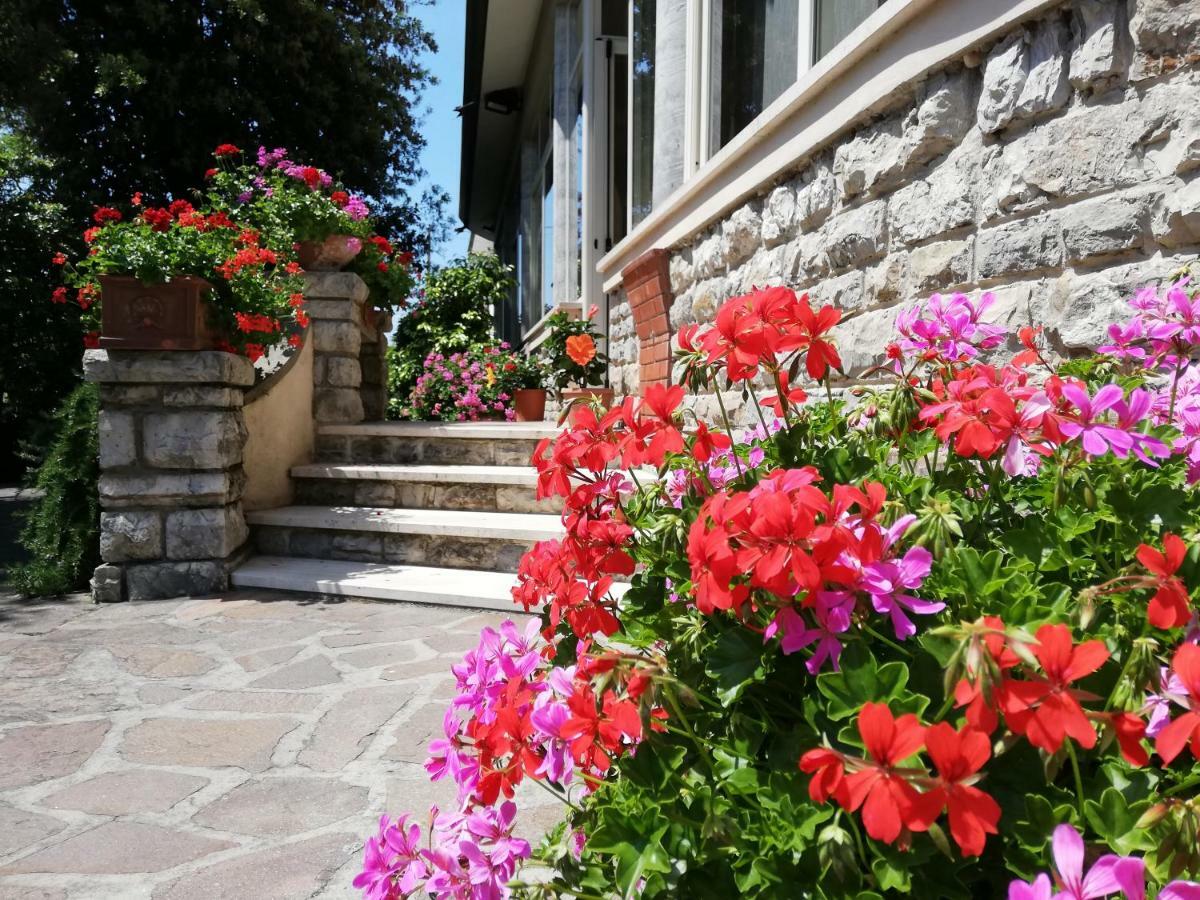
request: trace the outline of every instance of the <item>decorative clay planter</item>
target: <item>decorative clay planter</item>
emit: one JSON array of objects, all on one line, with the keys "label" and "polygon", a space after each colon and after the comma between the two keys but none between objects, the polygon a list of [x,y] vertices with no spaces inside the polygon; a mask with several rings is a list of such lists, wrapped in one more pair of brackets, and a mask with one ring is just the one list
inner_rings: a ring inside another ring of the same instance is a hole
[{"label": "decorative clay planter", "polygon": [[104,275],[99,278],[101,283],[102,323],[99,347],[107,349],[155,350],[203,350],[215,348],[216,338],[209,326],[206,295],[213,287],[207,280],[193,276],[179,276],[166,283],[144,284],[136,277]]},{"label": "decorative clay planter", "polygon": [[350,262],[361,251],[362,243],[360,239],[346,235],[330,235],[322,241],[301,241],[298,246],[298,260],[301,267],[308,271],[338,271]]},{"label": "decorative clay planter", "polygon": [[574,411],[582,405],[590,404],[594,399],[605,411],[613,405],[614,393],[612,388],[591,387],[582,389],[571,389],[563,390],[561,395],[565,416],[571,423],[575,425]]},{"label": "decorative clay planter", "polygon": [[544,420],[547,392],[543,389],[516,389],[514,393],[514,407],[517,421],[526,422],[540,422]]}]

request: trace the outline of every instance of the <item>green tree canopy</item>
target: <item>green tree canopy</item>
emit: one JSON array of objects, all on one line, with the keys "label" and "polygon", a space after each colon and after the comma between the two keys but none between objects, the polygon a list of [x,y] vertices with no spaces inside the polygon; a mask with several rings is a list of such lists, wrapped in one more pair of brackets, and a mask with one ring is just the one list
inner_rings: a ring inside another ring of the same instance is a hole
[{"label": "green tree canopy", "polygon": [[66,341],[75,312],[46,302],[54,283],[48,260],[56,250],[81,251],[79,235],[95,205],[125,201],[139,189],[152,204],[183,195],[198,185],[216,144],[230,141],[252,152],[258,145],[281,146],[339,176],[351,190],[369,197],[384,226],[419,259],[445,235],[444,194],[420,190],[420,95],[432,79],[420,59],[437,47],[406,0],[0,0],[0,139],[0,337],[0,383],[4,401],[0,433],[0,478],[4,477],[14,437],[27,436],[32,412],[48,413],[69,388],[79,364],[79,337]]}]

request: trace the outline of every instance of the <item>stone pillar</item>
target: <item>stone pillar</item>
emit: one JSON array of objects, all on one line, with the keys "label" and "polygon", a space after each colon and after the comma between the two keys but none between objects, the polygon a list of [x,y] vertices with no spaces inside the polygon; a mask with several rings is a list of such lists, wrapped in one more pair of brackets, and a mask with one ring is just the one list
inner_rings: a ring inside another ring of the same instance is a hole
[{"label": "stone pillar", "polygon": [[95,601],[150,600],[227,590],[229,572],[241,560],[248,533],[240,502],[245,480],[241,458],[247,434],[242,413],[244,391],[254,380],[253,366],[244,358],[218,351],[120,351],[88,350],[84,358],[84,379],[99,385],[101,407],[99,422],[101,531],[100,548],[103,564],[97,568],[92,583]]},{"label": "stone pillar", "polygon": [[376,313],[370,317],[369,328],[363,336],[359,360],[362,374],[360,391],[365,421],[381,421],[386,418],[388,397],[387,362],[387,334],[391,328],[391,317]]},{"label": "stone pillar", "polygon": [[375,330],[367,325],[365,306],[368,290],[362,279],[352,273],[338,272],[306,273],[305,306],[311,321],[314,354],[313,363],[314,392],[312,412],[315,424],[350,424],[364,421],[365,413],[362,394],[363,374],[360,358],[363,348],[364,335],[376,336]]},{"label": "stone pillar", "polygon": [[655,12],[653,168],[652,185],[652,204],[656,209],[684,181],[684,141],[686,125],[686,105],[682,100],[687,79],[687,0],[658,0]]},{"label": "stone pillar", "polygon": [[622,282],[635,324],[638,343],[639,389],[643,391],[651,384],[668,384],[672,373],[670,312],[674,299],[671,287],[669,268],[670,252],[664,249],[653,249],[641,255],[622,270]]}]

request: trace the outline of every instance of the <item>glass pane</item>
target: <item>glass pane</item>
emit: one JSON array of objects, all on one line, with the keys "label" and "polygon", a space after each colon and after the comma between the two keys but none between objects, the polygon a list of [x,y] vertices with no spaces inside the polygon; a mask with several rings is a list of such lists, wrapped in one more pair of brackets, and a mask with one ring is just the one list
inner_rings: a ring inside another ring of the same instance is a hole
[{"label": "glass pane", "polygon": [[633,0],[632,71],[632,178],[631,212],[633,225],[637,224],[648,215],[652,207],[654,124],[654,87],[656,20],[656,0]]},{"label": "glass pane", "polygon": [[601,34],[606,36],[623,37],[627,35],[628,25],[628,0],[602,0],[601,9]]},{"label": "glass pane", "polygon": [[882,5],[885,0],[816,0],[816,58],[820,59]]},{"label": "glass pane", "polygon": [[552,159],[547,159],[544,168],[544,176],[542,192],[542,203],[541,282],[542,296],[541,300],[542,312],[549,311],[554,305],[554,285],[553,281],[554,257],[554,192]]},{"label": "glass pane", "polygon": [[715,153],[756,117],[797,78],[798,0],[713,0],[711,71],[712,118],[710,122],[710,150]]}]

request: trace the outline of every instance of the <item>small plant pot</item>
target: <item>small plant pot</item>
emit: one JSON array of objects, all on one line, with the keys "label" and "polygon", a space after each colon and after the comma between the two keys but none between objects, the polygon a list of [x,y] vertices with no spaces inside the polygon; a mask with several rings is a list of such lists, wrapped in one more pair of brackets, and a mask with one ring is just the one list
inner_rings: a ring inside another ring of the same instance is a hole
[{"label": "small plant pot", "polygon": [[347,235],[330,235],[322,241],[301,241],[298,247],[298,260],[301,267],[308,271],[339,271],[359,254],[362,248],[361,239]]},{"label": "small plant pot", "polygon": [[540,422],[544,419],[547,394],[545,389],[516,389],[514,393],[514,405],[516,420],[522,422]]},{"label": "small plant pot", "polygon": [[589,405],[595,400],[605,411],[612,406],[615,392],[611,388],[589,387],[591,388],[563,390],[561,395],[564,411],[564,416],[572,425],[576,424],[575,419],[575,410],[584,405]]},{"label": "small plant pot", "polygon": [[99,345],[103,349],[136,350],[206,350],[215,348],[217,339],[208,322],[209,308],[206,297],[213,286],[203,278],[182,275],[164,283],[145,284],[135,277],[100,275],[102,324]]}]

